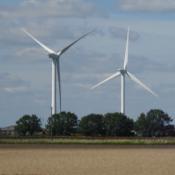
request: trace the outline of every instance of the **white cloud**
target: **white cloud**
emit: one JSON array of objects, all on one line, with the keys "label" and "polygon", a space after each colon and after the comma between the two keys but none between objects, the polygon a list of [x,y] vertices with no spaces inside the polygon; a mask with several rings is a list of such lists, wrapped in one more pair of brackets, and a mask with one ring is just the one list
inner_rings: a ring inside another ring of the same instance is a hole
[{"label": "white cloud", "polygon": [[5,91],[9,93],[16,93],[21,92],[19,93],[24,92],[28,92],[29,88],[28,90],[28,87],[22,86],[18,86],[20,87],[5,87],[4,90]]},{"label": "white cloud", "polygon": [[7,9],[9,10],[9,8],[1,8],[0,15],[1,18],[5,17],[8,18],[32,18],[41,17],[45,18],[46,21],[48,17],[84,17],[95,16],[101,14],[101,12],[97,10],[96,6],[92,3],[88,2],[84,0],[29,0],[31,1],[25,0],[17,7],[12,8],[10,9],[11,13],[6,13]]},{"label": "white cloud", "polygon": [[120,0],[120,7],[122,10],[129,11],[174,11],[175,9],[175,1],[173,0]]},{"label": "white cloud", "polygon": [[0,76],[0,92],[15,93],[29,92],[30,87],[29,83],[16,76],[12,75],[8,73],[1,73]]},{"label": "white cloud", "polygon": [[[126,40],[127,33],[127,29],[126,28],[118,27],[109,27],[109,32],[112,37],[119,38]],[[137,41],[140,37],[140,35],[135,31],[130,31],[130,41]]]}]

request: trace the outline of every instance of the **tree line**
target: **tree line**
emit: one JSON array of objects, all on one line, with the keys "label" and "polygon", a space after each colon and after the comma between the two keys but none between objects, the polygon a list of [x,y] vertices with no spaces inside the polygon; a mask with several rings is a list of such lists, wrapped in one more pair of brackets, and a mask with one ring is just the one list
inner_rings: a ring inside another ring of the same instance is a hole
[{"label": "tree line", "polygon": [[31,136],[35,135],[39,133],[42,135],[55,136],[74,136],[78,135],[83,136],[106,137],[123,137],[128,136],[154,137],[175,136],[175,127],[173,124],[173,119],[168,114],[163,111],[159,109],[153,109],[146,113],[141,113],[135,121],[127,116],[120,113],[108,113],[103,115],[101,114],[91,114],[84,116],[79,120],[76,114],[69,112],[63,112],[53,115],[49,117],[45,128],[41,128],[42,124],[40,118],[35,115],[25,115],[20,118],[16,123],[15,129],[15,133],[19,136]]}]

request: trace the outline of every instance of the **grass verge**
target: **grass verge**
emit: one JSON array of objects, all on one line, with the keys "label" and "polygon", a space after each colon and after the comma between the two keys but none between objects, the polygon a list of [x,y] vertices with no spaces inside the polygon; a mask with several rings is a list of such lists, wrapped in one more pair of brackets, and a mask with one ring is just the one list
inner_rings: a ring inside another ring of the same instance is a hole
[{"label": "grass verge", "polygon": [[26,139],[18,139],[20,138],[12,139],[8,139],[2,138],[4,139],[0,139],[0,144],[76,144],[95,145],[175,145],[175,138],[165,138],[147,139],[128,139],[130,138],[122,139],[70,139],[64,138],[66,139],[58,138],[53,139],[49,138],[40,138],[32,139],[34,138]]}]

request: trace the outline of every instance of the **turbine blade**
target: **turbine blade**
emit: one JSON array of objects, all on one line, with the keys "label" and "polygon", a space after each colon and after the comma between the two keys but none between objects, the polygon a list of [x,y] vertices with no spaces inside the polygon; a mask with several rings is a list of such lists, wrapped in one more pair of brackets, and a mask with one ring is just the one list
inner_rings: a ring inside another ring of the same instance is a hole
[{"label": "turbine blade", "polygon": [[128,77],[132,80],[138,84],[142,87],[153,95],[157,97],[159,96],[154,92],[142,82],[132,74],[129,72],[127,72]]},{"label": "turbine blade", "polygon": [[90,88],[93,89],[94,89],[100,86],[108,81],[117,77],[120,75],[120,72],[118,72],[114,74],[107,78],[101,82]]},{"label": "turbine blade", "polygon": [[127,69],[128,59],[128,52],[129,44],[129,40],[130,28],[128,27],[127,37],[126,46],[125,52],[124,65],[124,69],[126,70]]},{"label": "turbine blade", "polygon": [[57,52],[58,55],[61,55],[65,52],[72,46],[79,41],[88,35],[89,35],[93,32],[95,31],[93,30],[85,34],[70,44],[64,48],[60,51]]},{"label": "turbine blade", "polygon": [[46,51],[50,54],[55,53],[52,49],[49,48],[38,40],[31,34],[27,31],[24,29],[20,29],[32,39]]},{"label": "turbine blade", "polygon": [[56,66],[57,74],[58,85],[59,91],[59,102],[60,112],[61,114],[62,106],[62,100],[61,87],[61,81],[60,68],[60,59],[57,59],[56,62],[57,68]]}]

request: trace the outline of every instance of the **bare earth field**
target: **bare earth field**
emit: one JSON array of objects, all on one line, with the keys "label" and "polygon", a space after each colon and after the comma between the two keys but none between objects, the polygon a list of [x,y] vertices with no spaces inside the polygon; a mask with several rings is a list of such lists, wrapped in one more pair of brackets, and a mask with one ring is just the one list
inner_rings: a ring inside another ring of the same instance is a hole
[{"label": "bare earth field", "polygon": [[175,174],[175,146],[127,146],[105,145],[0,145],[0,175],[170,175]]}]

